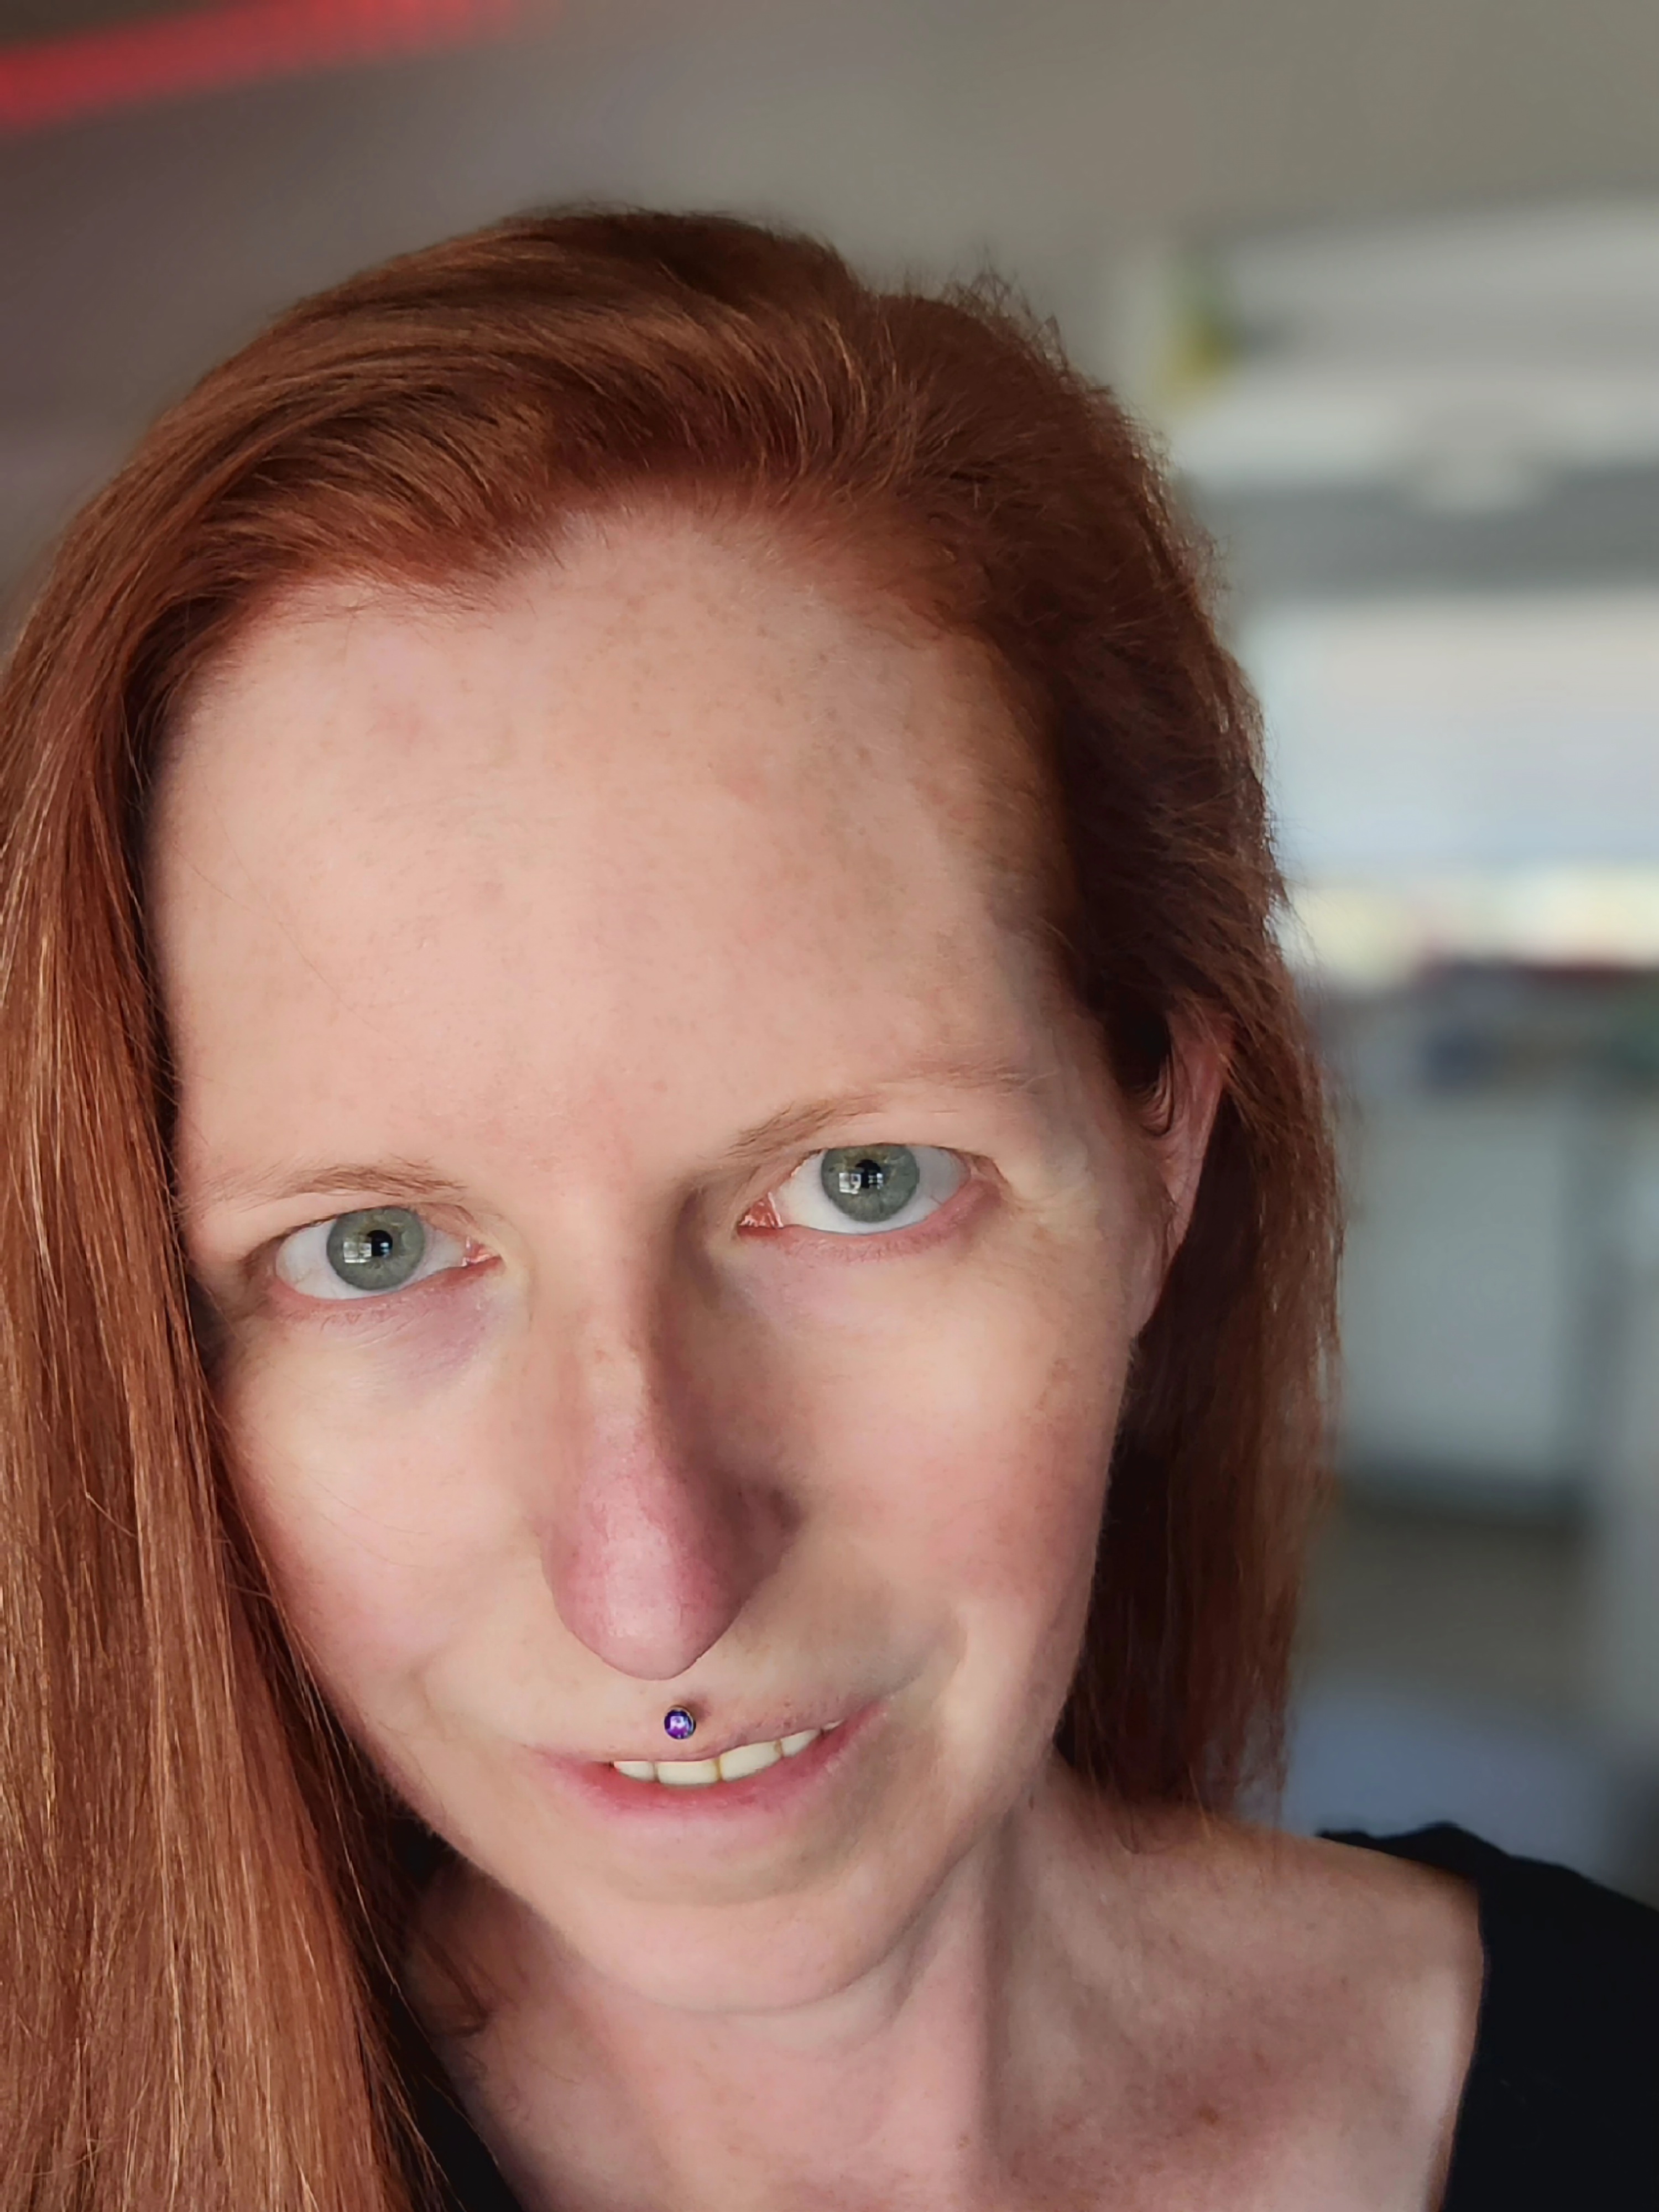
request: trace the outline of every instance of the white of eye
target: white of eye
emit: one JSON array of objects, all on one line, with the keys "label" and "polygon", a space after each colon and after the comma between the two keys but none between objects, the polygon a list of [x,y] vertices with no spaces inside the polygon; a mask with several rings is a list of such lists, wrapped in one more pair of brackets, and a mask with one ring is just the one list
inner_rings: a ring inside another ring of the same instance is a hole
[{"label": "white of eye", "polygon": [[[884,1220],[860,1222],[836,1204],[823,1187],[823,1167],[830,1153],[823,1150],[809,1157],[769,1195],[781,1223],[835,1233],[859,1236],[884,1234],[913,1226],[924,1220],[956,1194],[968,1178],[969,1168],[958,1154],[939,1148],[921,1146],[899,1147],[914,1157],[918,1171],[918,1185],[900,1212]],[[856,1158],[858,1146],[832,1148],[838,1154]]]},{"label": "white of eye", "polygon": [[374,1290],[349,1284],[337,1273],[329,1258],[328,1241],[336,1222],[346,1217],[334,1217],[304,1226],[284,1238],[272,1256],[275,1271],[283,1281],[305,1296],[322,1300],[362,1302],[368,1298],[389,1297],[433,1275],[465,1262],[466,1249],[460,1240],[420,1218],[426,1241],[419,1262],[409,1277],[394,1286]]}]

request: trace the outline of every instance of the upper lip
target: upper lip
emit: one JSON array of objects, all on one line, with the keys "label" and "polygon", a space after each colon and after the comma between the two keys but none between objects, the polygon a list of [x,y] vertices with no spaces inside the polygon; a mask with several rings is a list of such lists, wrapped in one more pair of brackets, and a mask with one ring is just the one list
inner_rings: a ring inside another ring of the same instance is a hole
[{"label": "upper lip", "polygon": [[742,1746],[777,1741],[812,1729],[821,1732],[839,1723],[847,1716],[840,1713],[827,1719],[809,1719],[792,1717],[776,1723],[767,1722],[744,1729],[730,1730],[705,1742],[699,1733],[680,1743],[665,1740],[662,1746],[647,1750],[635,1749],[605,1753],[597,1763],[615,1764],[617,1760],[661,1761],[712,1760]]}]

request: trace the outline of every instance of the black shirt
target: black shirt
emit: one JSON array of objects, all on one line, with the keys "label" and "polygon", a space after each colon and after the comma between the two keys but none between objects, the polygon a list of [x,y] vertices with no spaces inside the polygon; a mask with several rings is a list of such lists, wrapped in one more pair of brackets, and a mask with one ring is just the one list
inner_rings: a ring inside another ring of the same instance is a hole
[{"label": "black shirt", "polygon": [[1474,2057],[1462,2088],[1444,2212],[1659,2212],[1659,1913],[1562,1868],[1508,1855],[1459,1828],[1443,1824],[1392,1839],[1339,1832],[1334,1840],[1376,1848],[1461,1875],[1477,1887],[1486,1968]]},{"label": "black shirt", "polygon": [[[1339,1832],[1334,1839],[1437,1867],[1468,1880],[1477,1888],[1486,1968],[1474,2057],[1462,2090],[1444,2212],[1659,2212],[1659,1913],[1561,1868],[1510,1856],[1455,1826],[1441,1825],[1393,1838]],[[445,2212],[522,2212],[485,2148],[444,2087],[435,2063],[416,2063],[412,2081],[423,2132],[448,2185]]]}]

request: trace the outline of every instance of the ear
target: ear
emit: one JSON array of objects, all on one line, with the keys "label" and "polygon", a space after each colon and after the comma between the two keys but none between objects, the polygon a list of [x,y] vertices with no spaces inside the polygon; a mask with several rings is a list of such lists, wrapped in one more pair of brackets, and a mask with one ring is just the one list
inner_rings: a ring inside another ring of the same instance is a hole
[{"label": "ear", "polygon": [[1188,1006],[1173,1010],[1170,1017],[1170,1049],[1159,1118],[1146,1139],[1160,1210],[1159,1236],[1140,1325],[1150,1319],[1162,1293],[1164,1282],[1189,1227],[1218,1109],[1225,1087],[1231,1056],[1231,1027],[1217,1012]]}]

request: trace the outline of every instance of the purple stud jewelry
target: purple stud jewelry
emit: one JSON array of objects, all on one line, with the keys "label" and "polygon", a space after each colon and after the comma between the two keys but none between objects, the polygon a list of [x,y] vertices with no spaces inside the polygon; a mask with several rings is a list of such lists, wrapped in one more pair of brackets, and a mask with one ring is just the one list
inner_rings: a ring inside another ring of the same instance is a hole
[{"label": "purple stud jewelry", "polygon": [[668,1736],[677,1742],[687,1740],[693,1735],[696,1724],[694,1716],[684,1706],[675,1706],[668,1711],[665,1717],[664,1727]]}]

